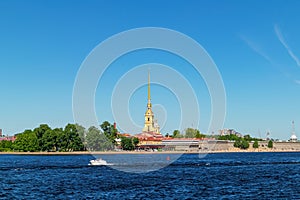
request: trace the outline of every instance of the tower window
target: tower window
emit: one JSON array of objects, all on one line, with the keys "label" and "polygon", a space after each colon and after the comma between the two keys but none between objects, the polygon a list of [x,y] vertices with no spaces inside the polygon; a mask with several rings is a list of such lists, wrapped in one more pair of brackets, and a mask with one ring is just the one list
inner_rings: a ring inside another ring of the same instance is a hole
[{"label": "tower window", "polygon": [[150,118],[148,118],[148,121],[150,121]]}]

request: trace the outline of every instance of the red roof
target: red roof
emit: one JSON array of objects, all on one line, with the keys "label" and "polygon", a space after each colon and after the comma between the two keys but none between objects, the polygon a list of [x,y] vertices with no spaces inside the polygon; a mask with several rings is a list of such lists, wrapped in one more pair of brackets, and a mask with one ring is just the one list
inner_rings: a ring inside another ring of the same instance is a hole
[{"label": "red roof", "polygon": [[160,141],[164,139],[164,136],[160,134],[153,132],[141,132],[143,133],[136,134],[135,137],[139,138],[139,140],[155,141]]},{"label": "red roof", "polygon": [[119,133],[117,134],[125,137],[131,137],[133,136],[128,133]]},{"label": "red roof", "polygon": [[14,136],[8,136],[4,137],[0,137],[0,141],[13,141],[17,138]]}]

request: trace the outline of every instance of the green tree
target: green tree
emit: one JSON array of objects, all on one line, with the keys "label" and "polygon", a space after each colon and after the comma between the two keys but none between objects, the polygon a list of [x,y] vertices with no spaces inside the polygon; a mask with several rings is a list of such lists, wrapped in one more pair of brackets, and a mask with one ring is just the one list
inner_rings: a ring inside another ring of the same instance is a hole
[{"label": "green tree", "polygon": [[57,137],[58,137],[56,133],[56,131],[53,131],[50,129],[46,131],[42,136],[43,146],[41,148],[42,151],[56,151],[56,145]]},{"label": "green tree", "polygon": [[268,148],[273,148],[273,141],[271,140],[269,140],[268,145],[267,144]]},{"label": "green tree", "polygon": [[64,132],[62,128],[56,128],[51,131],[52,133],[51,140],[52,138],[52,149],[55,151],[60,151],[60,150],[62,146],[61,138],[64,136]]},{"label": "green tree", "polygon": [[82,142],[85,143],[86,131],[84,127],[78,124],[75,124],[76,128],[78,132],[78,134]]},{"label": "green tree", "polygon": [[86,137],[86,141],[88,150],[93,151],[101,151],[112,150],[114,146],[110,141],[104,134],[100,132],[100,130],[93,126],[89,128]]},{"label": "green tree", "polygon": [[183,136],[181,135],[179,130],[174,130],[173,133],[173,138],[180,138]]},{"label": "green tree", "polygon": [[87,145],[87,149],[91,151],[94,151],[99,150],[100,142],[101,142],[100,137],[100,130],[93,126],[89,128],[86,135],[86,140],[85,138]]},{"label": "green tree", "polygon": [[139,142],[139,139],[135,137],[132,139],[132,141],[135,148],[138,144]]},{"label": "green tree", "polygon": [[45,141],[43,141],[43,136],[46,132],[51,130],[51,128],[46,124],[41,124],[39,127],[34,129],[33,131],[36,135],[37,139],[38,148],[37,150],[42,151],[44,150],[44,146],[43,148]]},{"label": "green tree", "polygon": [[227,140],[232,141],[241,140],[241,138],[234,134],[232,134],[228,135],[218,136],[217,140],[218,139],[219,140]]},{"label": "green tree", "polygon": [[38,144],[38,139],[36,133],[31,130],[26,130],[22,133],[17,134],[16,139],[13,144],[13,148],[18,151],[26,152],[30,152],[39,151],[40,149],[39,142]]},{"label": "green tree", "polygon": [[249,142],[245,140],[242,140],[240,148],[243,149],[248,149],[249,147]]},{"label": "green tree", "polygon": [[187,128],[185,131],[185,138],[204,138],[205,136],[203,133],[202,135],[198,129],[191,128]]},{"label": "green tree", "polygon": [[134,145],[132,141],[132,138],[122,137],[121,140],[121,145],[123,150],[134,150],[135,146],[134,148]]},{"label": "green tree", "polygon": [[236,140],[235,139],[234,146],[234,147],[238,148],[242,148],[241,147],[242,140],[240,138]]},{"label": "green tree", "polygon": [[104,135],[109,139],[112,144],[116,144],[115,138],[116,139],[118,137],[117,132],[118,134],[118,130],[113,127],[115,126],[111,124],[107,121],[104,121],[100,126],[103,131]]},{"label": "green tree", "polygon": [[61,150],[64,151],[80,151],[84,150],[84,146],[79,136],[79,134],[75,124],[67,124],[63,132],[63,135],[60,136],[59,139],[61,146]]},{"label": "green tree", "polygon": [[249,147],[249,142],[241,138],[240,138],[236,140],[235,139],[234,146],[234,147],[242,149],[248,149]]},{"label": "green tree", "polygon": [[244,136],[244,140],[249,141],[253,140],[252,139],[249,134],[248,134]]},{"label": "green tree", "polygon": [[188,127],[185,131],[185,138],[195,138],[197,133],[197,130],[199,132],[197,129],[189,128]]},{"label": "green tree", "polygon": [[259,146],[258,141],[256,139],[253,144],[253,148],[258,148]]},{"label": "green tree", "polygon": [[26,130],[23,132],[16,135],[16,140],[12,144],[11,149],[18,151],[28,152],[28,151],[32,152],[37,151],[78,151],[84,150],[84,147],[80,137],[80,131],[84,127],[80,127],[79,131],[77,125],[71,124],[67,125],[64,130],[61,128],[56,128],[52,130],[47,124],[42,124],[33,130]]},{"label": "green tree", "polygon": [[11,151],[13,147],[12,146],[13,142],[12,144],[12,141],[11,141],[4,140],[0,141],[0,151],[3,151],[8,152],[6,151]]},{"label": "green tree", "polygon": [[198,129],[195,136],[195,138],[202,139],[200,138],[204,138],[207,136],[203,134],[202,135]]}]

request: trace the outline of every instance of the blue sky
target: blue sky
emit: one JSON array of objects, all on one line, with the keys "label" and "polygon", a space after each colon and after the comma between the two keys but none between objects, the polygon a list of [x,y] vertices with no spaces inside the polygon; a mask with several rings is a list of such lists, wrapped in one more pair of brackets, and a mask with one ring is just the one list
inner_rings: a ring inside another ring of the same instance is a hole
[{"label": "blue sky", "polygon": [[[9,0],[0,2],[0,89],[1,93],[0,110],[0,126],[6,134],[14,134],[29,128],[33,128],[42,123],[47,123],[53,127],[61,127],[70,122],[74,122],[72,111],[72,92],[77,73],[86,56],[101,42],[113,35],[130,29],[144,27],[163,27],[184,33],[202,45],[217,65],[224,83],[227,100],[227,111],[224,127],[233,128],[243,133],[249,133],[254,136],[265,136],[266,131],[271,130],[271,137],[285,139],[289,138],[291,130],[291,121],[295,119],[296,133],[300,133],[300,60],[299,1],[229,1],[78,1],[23,1]],[[199,128],[202,132],[206,132],[210,116],[210,97],[204,82],[182,59],[170,54],[153,50],[145,50],[123,56],[112,64],[100,80],[95,98],[97,115],[100,122],[104,120],[113,121],[110,97],[115,84],[123,74],[137,66],[146,63],[163,63],[181,72],[195,89],[201,113]],[[175,97],[169,91],[158,85],[152,85],[152,103],[163,105],[168,113],[163,133],[172,132],[178,125],[179,107]],[[132,96],[129,102],[129,108],[132,118],[138,125],[142,125],[146,104],[146,86],[138,89]],[[157,107],[157,112],[161,114],[163,110]],[[146,84],[147,74],[141,74],[145,79]]]}]

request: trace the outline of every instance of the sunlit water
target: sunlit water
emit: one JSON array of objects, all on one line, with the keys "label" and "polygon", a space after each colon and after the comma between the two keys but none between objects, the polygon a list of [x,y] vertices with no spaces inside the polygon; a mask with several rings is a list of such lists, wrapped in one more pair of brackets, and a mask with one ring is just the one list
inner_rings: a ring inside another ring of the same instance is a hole
[{"label": "sunlit water", "polygon": [[[152,164],[162,169],[145,173],[127,173],[122,169],[140,172],[142,168],[147,170],[147,164],[136,162],[140,159],[144,160],[151,159],[154,155],[118,155],[106,155],[101,158],[108,160],[126,160],[126,162],[116,163],[114,168],[106,166],[88,166],[89,160],[94,158],[89,155],[45,156],[10,155],[0,155],[0,199],[118,199],[190,199],[213,198],[218,199],[222,198],[229,199],[245,198],[264,199],[300,199],[300,153],[223,153],[219,154],[210,154],[200,159],[198,154],[190,154],[184,155],[174,162],[170,163],[175,155],[171,155],[171,161],[166,155],[162,155]],[[117,166],[122,170],[116,170]],[[168,161],[168,166],[164,167]]]}]

